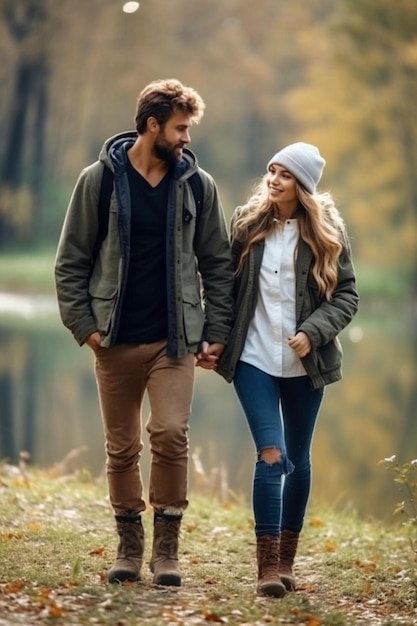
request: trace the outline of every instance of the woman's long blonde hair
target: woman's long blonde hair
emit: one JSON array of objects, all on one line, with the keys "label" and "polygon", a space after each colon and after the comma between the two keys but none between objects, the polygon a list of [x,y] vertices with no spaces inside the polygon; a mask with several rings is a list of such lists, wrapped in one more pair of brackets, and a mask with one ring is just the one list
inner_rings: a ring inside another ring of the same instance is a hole
[{"label": "woman's long blonde hair", "polygon": [[[330,300],[338,279],[338,261],[343,248],[342,241],[342,234],[344,230],[344,222],[334,203],[332,196],[328,193],[318,193],[310,194],[296,179],[296,191],[299,204],[297,215],[301,239],[308,245],[312,252],[314,260],[312,272],[320,293],[326,300]],[[241,242],[242,250],[237,270],[237,274],[241,272],[252,245],[265,239],[274,227],[274,221],[279,215],[278,207],[268,199],[267,173],[260,181],[246,204],[238,208],[232,222],[232,238]]]}]

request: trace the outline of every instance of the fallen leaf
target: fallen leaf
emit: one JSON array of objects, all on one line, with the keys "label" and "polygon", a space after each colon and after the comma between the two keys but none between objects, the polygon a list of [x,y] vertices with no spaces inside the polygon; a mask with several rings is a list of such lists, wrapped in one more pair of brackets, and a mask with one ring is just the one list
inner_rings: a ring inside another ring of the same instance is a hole
[{"label": "fallen leaf", "polygon": [[309,615],[304,618],[306,626],[319,626],[322,624],[323,624],[322,620],[314,616]]},{"label": "fallen leaf", "polygon": [[20,531],[13,531],[15,532],[10,532],[2,533],[1,538],[5,541],[10,541],[14,539],[19,540],[21,540],[25,538],[24,532]]},{"label": "fallen leaf", "polygon": [[51,589],[49,588],[42,588],[38,590],[38,598],[42,600],[48,599],[50,597],[51,593]]},{"label": "fallen leaf", "polygon": [[101,547],[103,546],[91,549],[88,554],[92,556],[102,556],[105,552],[105,547]]},{"label": "fallen leaf", "polygon": [[325,522],[319,518],[313,518],[309,520],[308,525],[314,527],[321,527],[325,526]]},{"label": "fallen leaf", "polygon": [[195,565],[200,563],[201,561],[200,557],[196,556],[192,556],[194,557],[191,557],[189,562]]},{"label": "fallen leaf", "polygon": [[365,560],[356,560],[355,562],[354,560],[354,565],[359,569],[366,573],[371,573],[375,572],[377,568],[377,564],[373,561]]},{"label": "fallen leaf", "polygon": [[54,603],[50,605],[49,604],[48,610],[49,616],[54,618],[58,618],[63,617],[64,614],[65,616],[65,612],[62,606],[61,606]]},{"label": "fallen leaf", "polygon": [[324,551],[327,552],[334,552],[338,549],[336,548],[338,547],[336,542],[331,540],[327,540],[324,545]]},{"label": "fallen leaf", "polygon": [[221,623],[225,623],[227,620],[224,618],[214,613],[210,612],[204,614],[204,619],[209,622]]},{"label": "fallen leaf", "polygon": [[24,586],[24,582],[20,581],[14,581],[16,582],[6,584],[3,590],[5,594],[14,594],[19,593]]}]

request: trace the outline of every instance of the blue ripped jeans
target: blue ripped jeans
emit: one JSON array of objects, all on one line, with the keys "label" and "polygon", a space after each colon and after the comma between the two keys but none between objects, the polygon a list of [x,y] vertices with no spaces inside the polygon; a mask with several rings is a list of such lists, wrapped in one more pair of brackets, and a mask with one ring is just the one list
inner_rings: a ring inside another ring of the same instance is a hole
[{"label": "blue ripped jeans", "polygon": [[[298,533],[302,528],[311,486],[311,445],[316,422],[323,396],[324,390],[312,390],[308,376],[289,378],[274,377],[245,362],[240,361],[237,366],[234,381],[234,386],[248,422],[257,451],[257,459],[254,472],[252,501],[255,520],[255,532],[257,536],[268,534],[279,535],[282,528]],[[270,464],[260,458],[261,451],[268,448],[275,448],[281,450],[281,458],[278,463]]]}]

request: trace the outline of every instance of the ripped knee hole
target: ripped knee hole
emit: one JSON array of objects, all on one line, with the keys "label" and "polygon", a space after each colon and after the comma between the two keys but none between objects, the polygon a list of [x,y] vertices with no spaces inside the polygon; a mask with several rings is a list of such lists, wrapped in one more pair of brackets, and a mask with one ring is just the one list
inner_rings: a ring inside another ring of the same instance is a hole
[{"label": "ripped knee hole", "polygon": [[282,460],[282,450],[275,448],[268,448],[262,450],[259,455],[259,459],[269,464],[273,464],[278,463]]}]

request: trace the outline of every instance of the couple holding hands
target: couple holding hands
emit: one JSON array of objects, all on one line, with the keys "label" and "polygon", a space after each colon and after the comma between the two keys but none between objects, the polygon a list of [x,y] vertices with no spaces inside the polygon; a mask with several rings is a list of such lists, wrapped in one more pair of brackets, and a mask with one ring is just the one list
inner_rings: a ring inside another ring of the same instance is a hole
[{"label": "couple holding hands", "polygon": [[[233,384],[248,422],[256,450],[252,497],[257,565],[257,594],[277,598],[296,588],[293,566],[311,487],[311,443],[326,384],[341,379],[342,351],[337,337],[357,313],[358,296],[350,246],[343,220],[329,193],[316,191],[326,162],[317,147],[301,141],[285,146],[268,160],[266,170],[250,197],[235,209],[228,229],[214,179],[198,166],[196,157],[188,148],[191,124],[200,122],[206,107],[199,93],[175,79],[150,82],[139,94],[135,114],[135,131],[121,133],[106,141],[96,162],[82,170],[71,197],[58,246],[55,267],[56,288],[61,317],[80,345],[87,344],[92,351],[105,437],[108,488],[118,535],[117,558],[108,573],[109,583],[140,579],[145,543],[141,514],[146,508],[140,469],[142,442],[142,402],[147,391],[151,411],[146,421],[151,453],[149,503],[155,513],[150,567],[155,585],[182,585],[178,554],[181,521],[188,504],[188,432],[196,365],[216,372]],[[107,235],[96,250],[100,189],[105,166],[114,174]],[[202,193],[198,199],[191,179],[197,177]]]}]

